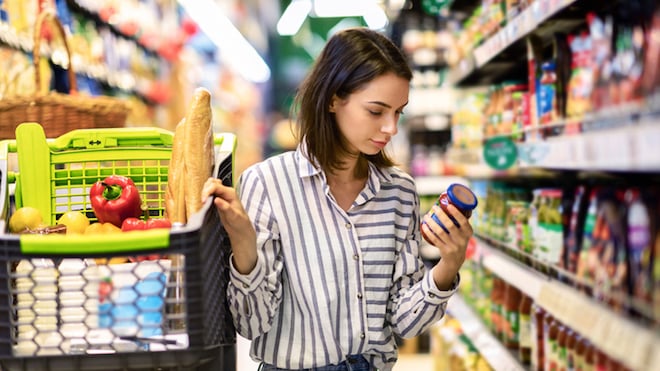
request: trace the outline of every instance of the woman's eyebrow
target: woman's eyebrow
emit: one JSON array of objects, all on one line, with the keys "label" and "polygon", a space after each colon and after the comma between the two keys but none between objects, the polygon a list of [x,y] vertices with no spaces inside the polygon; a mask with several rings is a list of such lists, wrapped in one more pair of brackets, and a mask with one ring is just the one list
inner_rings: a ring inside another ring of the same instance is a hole
[{"label": "woman's eyebrow", "polygon": [[[390,105],[380,101],[368,101],[367,103],[380,105],[381,106],[388,108],[393,108]],[[405,107],[408,103],[409,102],[405,102],[401,107]]]}]

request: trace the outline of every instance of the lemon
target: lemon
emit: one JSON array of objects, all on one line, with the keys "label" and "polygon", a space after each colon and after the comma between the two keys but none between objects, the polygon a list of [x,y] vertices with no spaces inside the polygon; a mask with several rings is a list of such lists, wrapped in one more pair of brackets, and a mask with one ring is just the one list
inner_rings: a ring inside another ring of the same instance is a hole
[{"label": "lemon", "polygon": [[90,225],[90,221],[85,214],[79,211],[68,211],[63,214],[56,223],[66,225],[67,228],[66,233],[69,234],[81,234],[85,233],[86,228]]},{"label": "lemon", "polygon": [[9,228],[10,232],[14,233],[18,233],[24,231],[28,229],[35,229],[43,224],[43,219],[40,211],[36,208],[28,206],[24,206],[16,210],[12,215],[9,220]]}]

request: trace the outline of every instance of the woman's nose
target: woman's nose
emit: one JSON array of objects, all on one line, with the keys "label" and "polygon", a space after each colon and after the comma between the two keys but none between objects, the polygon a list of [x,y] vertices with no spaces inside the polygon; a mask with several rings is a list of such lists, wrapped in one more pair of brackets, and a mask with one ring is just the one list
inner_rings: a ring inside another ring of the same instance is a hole
[{"label": "woman's nose", "polygon": [[398,117],[393,117],[385,122],[382,127],[381,130],[382,132],[390,134],[391,136],[395,135],[398,131]]}]

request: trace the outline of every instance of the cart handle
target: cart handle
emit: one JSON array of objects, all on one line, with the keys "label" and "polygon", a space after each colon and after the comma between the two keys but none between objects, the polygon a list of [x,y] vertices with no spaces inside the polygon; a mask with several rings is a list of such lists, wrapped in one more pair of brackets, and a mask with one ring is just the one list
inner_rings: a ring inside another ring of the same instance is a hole
[{"label": "cart handle", "polygon": [[71,255],[82,256],[100,254],[131,253],[168,248],[170,244],[170,229],[159,229],[143,230],[132,232],[120,232],[112,234],[82,234],[78,235],[54,234],[43,235],[39,234],[19,234],[21,253],[29,255]]}]

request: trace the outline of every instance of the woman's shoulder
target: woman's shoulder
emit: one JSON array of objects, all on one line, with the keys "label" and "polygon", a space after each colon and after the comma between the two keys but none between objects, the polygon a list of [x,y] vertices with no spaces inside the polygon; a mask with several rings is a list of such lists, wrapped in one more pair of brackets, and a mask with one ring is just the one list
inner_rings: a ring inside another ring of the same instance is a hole
[{"label": "woman's shoulder", "polygon": [[258,174],[265,174],[272,173],[277,169],[282,168],[282,164],[286,168],[291,166],[295,164],[295,151],[288,151],[278,154],[272,155],[260,161],[249,166],[243,171],[243,175],[246,176]]},{"label": "woman's shoulder", "polygon": [[390,180],[392,184],[409,189],[415,189],[415,182],[413,177],[401,168],[394,166],[386,167],[378,169],[386,178]]}]

